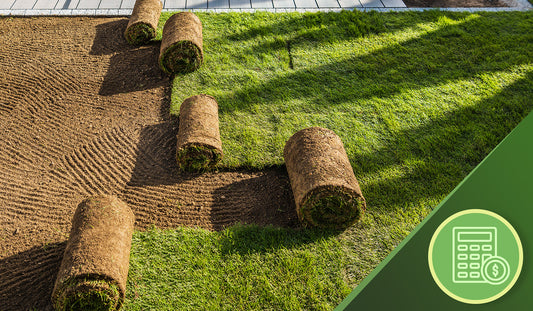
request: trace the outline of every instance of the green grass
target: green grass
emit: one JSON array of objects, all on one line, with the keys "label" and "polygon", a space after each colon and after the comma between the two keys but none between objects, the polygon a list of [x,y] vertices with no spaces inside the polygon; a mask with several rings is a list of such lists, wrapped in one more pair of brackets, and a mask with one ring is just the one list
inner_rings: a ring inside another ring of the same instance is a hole
[{"label": "green grass", "polygon": [[334,237],[330,237],[326,231],[306,230],[298,231],[250,226],[236,226],[222,232],[214,233],[202,230],[182,229],[162,231],[157,229],[146,232],[138,232],[134,234],[126,309],[131,310],[155,309],[160,310],[242,310],[268,308],[278,310],[291,310],[304,308],[321,309],[330,309],[352,290],[344,280],[344,275],[338,265],[346,262],[341,241]]},{"label": "green grass", "polygon": [[[312,126],[321,126],[334,130],[342,139],[367,203],[367,212],[361,221],[338,236],[314,231],[237,226],[221,232],[187,229],[135,232],[126,306],[127,310],[298,309],[330,309],[336,305],[532,110],[533,100],[533,12],[465,13],[429,11],[400,13],[282,14],[199,14],[204,26],[204,64],[194,73],[175,77],[173,83],[171,113],[176,114],[184,98],[203,93],[215,96],[220,106],[220,127],[225,157],[220,165],[229,168],[244,167],[261,168],[283,164],[282,151],[286,140],[299,129]],[[162,15],[161,25],[168,16]]]}]

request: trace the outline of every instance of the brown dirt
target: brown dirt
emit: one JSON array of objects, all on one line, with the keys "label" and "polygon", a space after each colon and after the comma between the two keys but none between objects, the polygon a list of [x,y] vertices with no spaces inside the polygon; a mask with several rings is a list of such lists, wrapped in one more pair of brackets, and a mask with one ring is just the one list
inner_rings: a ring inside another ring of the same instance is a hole
[{"label": "brown dirt", "polygon": [[72,216],[78,204],[87,197],[99,194],[113,194],[128,204],[136,215],[136,229],[143,229],[154,225],[161,228],[185,226],[218,230],[235,223],[271,224],[284,227],[294,227],[298,223],[287,175],[283,168],[252,172],[243,170],[204,174],[183,174],[178,172],[175,161],[177,122],[168,117],[170,82],[157,66],[159,43],[137,48],[128,45],[123,36],[128,20],[124,18],[0,18],[0,172],[0,299],[2,310],[51,309],[50,297],[71,225]]},{"label": "brown dirt", "polygon": [[407,7],[505,7],[509,5],[500,0],[403,0]]},{"label": "brown dirt", "polygon": [[[286,143],[283,154],[294,195],[296,205],[299,218],[308,225],[322,227],[333,227],[344,229],[359,219],[362,215],[366,207],[365,201],[340,137],[331,130],[319,127],[312,127],[298,131]],[[331,211],[323,206],[314,212],[315,204],[318,205],[319,201],[328,197],[332,197],[343,202],[341,210]]]},{"label": "brown dirt", "polygon": [[[66,248],[54,287],[52,298],[57,310],[62,310],[67,306],[66,301],[70,300],[77,293],[84,290],[105,291],[111,285],[118,287],[119,295],[110,295],[118,310],[123,303],[125,296],[127,279],[129,267],[129,260],[135,216],[129,207],[122,201],[114,196],[104,195],[99,195],[87,199],[80,203],[73,216],[72,226]],[[100,281],[102,285],[95,286],[94,281]]]}]

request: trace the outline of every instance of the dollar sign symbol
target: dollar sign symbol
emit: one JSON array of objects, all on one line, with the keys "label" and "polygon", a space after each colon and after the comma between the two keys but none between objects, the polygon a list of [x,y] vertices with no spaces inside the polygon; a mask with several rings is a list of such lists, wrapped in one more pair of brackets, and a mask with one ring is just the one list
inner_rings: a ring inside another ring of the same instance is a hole
[{"label": "dollar sign symbol", "polygon": [[499,273],[499,270],[497,264],[494,264],[492,268],[492,272],[494,277],[496,278]]}]

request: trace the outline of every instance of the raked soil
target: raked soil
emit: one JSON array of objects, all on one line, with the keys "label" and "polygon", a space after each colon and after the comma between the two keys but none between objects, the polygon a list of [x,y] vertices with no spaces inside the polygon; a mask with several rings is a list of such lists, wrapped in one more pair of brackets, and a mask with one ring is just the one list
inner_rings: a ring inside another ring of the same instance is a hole
[{"label": "raked soil", "polygon": [[298,223],[288,177],[284,168],[259,171],[240,170],[193,174],[179,172],[175,161],[177,120],[169,117],[170,93],[170,79],[158,68],[159,42],[142,47],[130,47],[123,37],[128,18],[99,18],[79,17],[73,18],[42,17],[38,18],[0,18],[0,310],[49,309],[51,292],[71,225],[72,216],[78,204],[87,197],[97,194],[113,194],[128,204],[136,216],[136,229],[141,230],[154,226],[161,228],[184,226],[218,230],[236,223],[297,227]]}]

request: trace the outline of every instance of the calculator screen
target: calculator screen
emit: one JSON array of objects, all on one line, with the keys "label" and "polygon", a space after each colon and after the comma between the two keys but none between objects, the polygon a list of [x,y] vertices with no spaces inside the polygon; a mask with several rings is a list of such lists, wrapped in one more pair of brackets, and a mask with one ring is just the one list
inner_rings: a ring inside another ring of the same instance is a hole
[{"label": "calculator screen", "polygon": [[461,242],[488,242],[492,241],[492,233],[490,232],[459,232],[458,235],[458,241]]},{"label": "calculator screen", "polygon": [[495,227],[453,227],[453,281],[456,283],[482,283],[486,282],[482,274],[482,268],[484,261],[496,255],[497,248],[496,241],[496,234],[497,232]]}]

